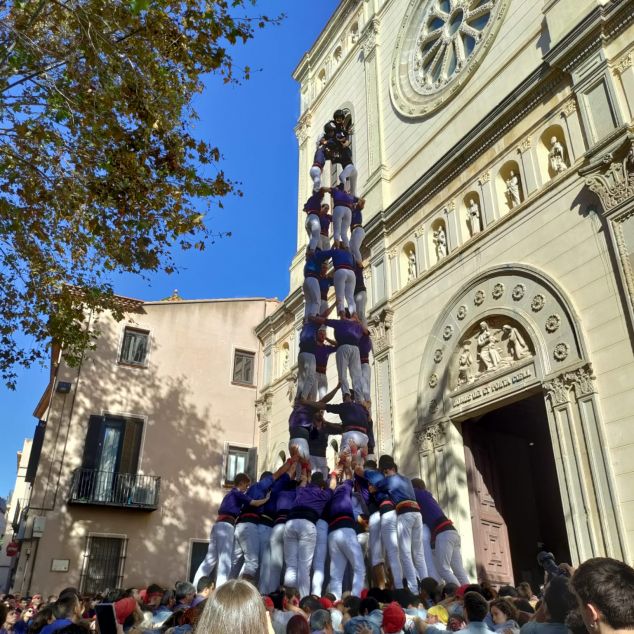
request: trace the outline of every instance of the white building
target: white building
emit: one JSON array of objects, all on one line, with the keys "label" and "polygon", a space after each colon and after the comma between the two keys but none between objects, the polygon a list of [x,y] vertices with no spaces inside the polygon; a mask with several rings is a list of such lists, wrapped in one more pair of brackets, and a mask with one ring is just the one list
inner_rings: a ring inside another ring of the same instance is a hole
[{"label": "white building", "polygon": [[634,550],[634,127],[634,7],[626,0],[343,0],[293,74],[300,86],[297,252],[291,267],[291,292],[277,312],[260,324],[258,331],[271,372],[260,401],[260,454],[272,465],[286,445],[298,328],[302,317],[301,277],[306,239],[302,206],[313,186],[308,176],[318,135],[336,108],[349,108],[355,124],[354,152],[365,209],[367,277],[374,347],[374,417],[379,452],[394,454],[403,473],[423,476],[463,536],[463,549],[471,575],[501,583],[536,578],[536,543],[543,542],[560,559],[576,563],[596,554],[630,559]]}]

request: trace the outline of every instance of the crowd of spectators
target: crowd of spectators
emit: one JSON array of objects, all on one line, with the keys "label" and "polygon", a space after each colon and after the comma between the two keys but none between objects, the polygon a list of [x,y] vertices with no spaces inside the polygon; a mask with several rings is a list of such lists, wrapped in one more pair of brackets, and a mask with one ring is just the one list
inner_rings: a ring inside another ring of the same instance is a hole
[{"label": "crowd of spectators", "polygon": [[424,580],[418,594],[406,589],[394,590],[374,588],[364,589],[360,596],[348,595],[337,601],[333,595],[299,597],[296,589],[284,588],[263,597],[247,579],[232,579],[216,589],[209,578],[203,577],[195,588],[190,582],[178,582],[173,589],[152,584],[143,589],[106,591],[101,595],[80,595],[75,588],[68,588],[44,601],[39,593],[29,597],[14,595],[0,596],[0,634],[86,634],[99,629],[95,606],[100,603],[113,604],[117,634],[329,634],[440,634],[447,631],[480,634],[634,634],[634,569],[622,562],[606,558],[595,558],[585,562],[575,570],[564,564],[559,567],[560,574],[549,575],[543,587],[534,592],[529,583],[495,588],[487,582],[460,586],[450,583],[441,586],[431,578]]}]

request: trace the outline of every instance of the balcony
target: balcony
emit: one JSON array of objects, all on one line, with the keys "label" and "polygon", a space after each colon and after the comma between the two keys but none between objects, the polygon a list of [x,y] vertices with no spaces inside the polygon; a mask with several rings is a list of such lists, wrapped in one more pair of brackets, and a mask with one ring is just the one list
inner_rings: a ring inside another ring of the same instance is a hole
[{"label": "balcony", "polygon": [[111,472],[88,469],[76,469],[73,473],[73,479],[68,504],[96,506],[102,506],[151,511],[158,509],[160,485],[160,477],[156,476]]}]

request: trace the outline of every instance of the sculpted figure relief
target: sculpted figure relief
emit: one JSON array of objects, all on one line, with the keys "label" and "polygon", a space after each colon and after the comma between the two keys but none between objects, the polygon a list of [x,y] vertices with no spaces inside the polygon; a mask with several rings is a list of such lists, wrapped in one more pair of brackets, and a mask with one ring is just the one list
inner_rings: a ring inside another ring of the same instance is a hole
[{"label": "sculpted figure relief", "polygon": [[514,208],[521,203],[520,194],[520,181],[518,175],[511,169],[509,177],[506,181],[507,190],[506,193],[510,208]]},{"label": "sculpted figure relief", "polygon": [[465,341],[462,348],[458,361],[459,365],[458,370],[457,386],[472,382],[473,378],[471,372],[471,367],[473,364],[470,348],[471,341]]},{"label": "sculpted figure relief", "polygon": [[554,135],[551,139],[551,148],[549,154],[549,162],[551,170],[556,174],[563,172],[567,167],[564,156],[565,152],[563,146]]},{"label": "sculpted figure relief", "polygon": [[438,230],[434,232],[433,236],[433,240],[436,248],[436,253],[438,261],[439,260],[447,256],[447,239],[444,227],[440,226]]},{"label": "sculpted figure relief", "polygon": [[480,332],[477,339],[477,352],[478,358],[482,363],[485,371],[493,370],[499,366],[501,361],[501,357],[495,345],[497,341],[490,331],[489,326],[485,320],[480,323]]},{"label": "sculpted figure relief", "polygon": [[469,215],[469,224],[471,235],[472,236],[482,231],[482,225],[479,205],[475,202],[474,198],[469,201],[468,211]]},{"label": "sculpted figure relief", "polygon": [[522,336],[515,327],[508,325],[503,325],[503,338],[508,340],[508,350],[514,360],[519,360],[529,355],[530,351]]},{"label": "sculpted figure relief", "polygon": [[417,270],[416,255],[413,249],[408,253],[408,261],[407,282],[409,283],[417,277]]}]

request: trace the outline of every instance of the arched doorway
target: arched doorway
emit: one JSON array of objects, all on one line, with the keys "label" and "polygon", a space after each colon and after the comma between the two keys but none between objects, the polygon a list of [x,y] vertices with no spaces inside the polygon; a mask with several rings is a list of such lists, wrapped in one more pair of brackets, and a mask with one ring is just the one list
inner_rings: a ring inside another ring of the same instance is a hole
[{"label": "arched doorway", "polygon": [[623,556],[623,529],[615,500],[615,487],[606,454],[594,380],[577,319],[563,292],[541,272],[520,264],[491,269],[466,284],[440,314],[425,349],[420,370],[417,431],[421,473],[435,488],[464,535],[471,529],[472,574],[500,583],[536,579],[535,558],[539,542],[575,564],[593,555]]}]

